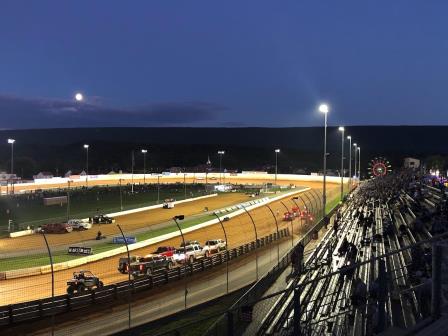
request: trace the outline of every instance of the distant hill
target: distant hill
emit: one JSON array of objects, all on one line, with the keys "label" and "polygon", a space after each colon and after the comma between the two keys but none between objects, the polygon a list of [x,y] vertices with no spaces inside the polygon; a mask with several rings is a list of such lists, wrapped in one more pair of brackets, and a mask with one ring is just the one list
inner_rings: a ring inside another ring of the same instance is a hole
[{"label": "distant hill", "polygon": [[[254,169],[274,164],[274,148],[281,148],[282,152],[279,157],[280,171],[289,172],[297,168],[320,169],[323,149],[323,128],[313,127],[296,128],[81,128],[0,131],[0,166],[4,171],[10,164],[10,150],[5,140],[10,137],[17,140],[15,146],[15,172],[28,176],[42,170],[62,173],[69,169],[76,171],[85,168],[85,153],[81,144],[90,143],[90,170],[103,172],[113,169],[129,170],[131,165],[131,149],[135,150],[135,168],[141,170],[143,165],[140,148],[148,149],[148,168],[160,170],[173,166],[192,167],[206,162],[208,154],[216,166],[217,160],[216,150],[220,149],[227,150],[222,165],[230,169]],[[361,157],[364,168],[372,157],[380,155],[385,156],[396,166],[401,164],[403,157],[409,156],[423,158],[436,154],[447,155],[448,126],[347,126],[346,135],[350,134],[361,147]],[[341,136],[336,127],[328,127],[328,136],[329,168],[338,169],[340,157]]]}]

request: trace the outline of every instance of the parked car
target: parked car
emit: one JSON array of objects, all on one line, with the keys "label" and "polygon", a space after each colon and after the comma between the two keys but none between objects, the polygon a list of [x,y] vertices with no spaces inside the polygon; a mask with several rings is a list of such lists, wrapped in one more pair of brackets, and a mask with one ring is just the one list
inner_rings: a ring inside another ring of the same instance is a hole
[{"label": "parked car", "polygon": [[125,274],[128,272],[129,268],[129,264],[132,263],[137,262],[140,257],[138,256],[130,256],[130,263],[129,260],[127,257],[121,258],[119,259],[118,266],[118,271],[123,274]]},{"label": "parked car", "polygon": [[79,231],[91,229],[93,227],[92,223],[86,222],[79,219],[70,219],[68,222],[68,223],[73,229],[74,230],[79,230]]},{"label": "parked car", "polygon": [[195,244],[191,245],[187,245],[186,247],[182,247],[176,250],[176,251],[173,256],[174,260],[179,263],[182,263],[187,262],[191,264],[192,263],[198,259],[206,257],[209,257],[210,253],[210,251],[202,249],[203,248],[199,245]]},{"label": "parked car", "polygon": [[46,224],[42,226],[40,231],[44,231],[46,233],[68,233],[73,231],[73,228],[67,223],[55,223],[51,224]]},{"label": "parked car", "polygon": [[224,240],[220,239],[214,239],[212,240],[207,240],[204,245],[203,248],[203,250],[207,250],[211,253],[210,254],[219,252],[226,249],[226,243]]},{"label": "parked car", "polygon": [[171,269],[174,265],[174,261],[172,257],[168,257],[160,255],[151,254],[138,259],[138,261],[131,263],[129,267],[130,267],[131,274],[135,277],[137,276],[146,275],[150,276],[156,271],[164,269]]},{"label": "parked car", "polygon": [[104,215],[100,214],[102,215],[95,215],[88,221],[91,222],[94,224],[111,224],[115,222],[115,219],[106,215]]},{"label": "parked car", "polygon": [[169,246],[159,246],[155,252],[153,253],[156,254],[161,255],[169,257],[172,257],[175,251],[175,247]]},{"label": "parked car", "polygon": [[103,288],[103,282],[99,280],[99,278],[89,271],[80,271],[73,273],[73,278],[67,282],[67,294],[72,296],[75,292],[79,293],[83,293],[87,290],[91,290],[94,288]]}]

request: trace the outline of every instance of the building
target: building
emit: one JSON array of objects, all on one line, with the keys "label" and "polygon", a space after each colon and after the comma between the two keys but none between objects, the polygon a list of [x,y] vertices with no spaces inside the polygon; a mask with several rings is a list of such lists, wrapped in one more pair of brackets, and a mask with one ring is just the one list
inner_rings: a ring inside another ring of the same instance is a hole
[{"label": "building", "polygon": [[33,175],[33,179],[49,179],[54,177],[54,175],[50,172],[40,172],[36,175]]},{"label": "building", "polygon": [[405,158],[404,161],[404,168],[420,169],[420,161],[419,159],[411,158]]}]

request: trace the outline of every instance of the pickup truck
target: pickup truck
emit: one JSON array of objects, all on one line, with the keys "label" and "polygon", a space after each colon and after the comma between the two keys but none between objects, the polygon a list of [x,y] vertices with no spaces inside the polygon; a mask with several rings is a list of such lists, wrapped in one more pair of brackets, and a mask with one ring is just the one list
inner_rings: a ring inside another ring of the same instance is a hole
[{"label": "pickup truck", "polygon": [[165,269],[168,270],[173,268],[174,264],[173,258],[159,255],[150,254],[141,258],[134,262],[129,265],[132,276],[136,277],[144,275],[150,276],[156,271]]},{"label": "pickup truck", "polygon": [[129,259],[126,257],[120,258],[119,260],[118,267],[118,271],[123,274],[125,274],[127,273],[129,268],[129,264],[131,263],[139,262],[137,261],[141,258],[138,256],[130,256],[130,261],[131,262],[129,263]]},{"label": "pickup truck", "polygon": [[186,247],[182,247],[176,250],[173,256],[174,260],[178,263],[183,263],[185,262],[192,263],[197,259],[209,257],[210,253],[210,251],[206,250],[203,249],[200,245],[196,244],[192,245],[187,245]]},{"label": "pickup truck", "polygon": [[79,231],[91,229],[92,227],[92,223],[81,221],[83,220],[77,219],[71,219],[68,221],[68,225],[70,225],[73,229],[74,230],[79,230]]},{"label": "pickup truck", "polygon": [[175,251],[175,247],[167,246],[159,246],[155,252],[154,253],[154,254],[161,255],[169,257],[172,257]]},{"label": "pickup truck", "polygon": [[224,240],[220,239],[215,239],[211,240],[207,240],[204,245],[202,249],[210,252],[210,254],[219,252],[226,249],[226,243]]}]

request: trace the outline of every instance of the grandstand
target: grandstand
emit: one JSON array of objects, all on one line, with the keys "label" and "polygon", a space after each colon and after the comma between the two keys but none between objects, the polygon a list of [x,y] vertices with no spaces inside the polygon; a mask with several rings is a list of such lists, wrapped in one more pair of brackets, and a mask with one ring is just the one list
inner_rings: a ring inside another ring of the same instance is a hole
[{"label": "grandstand", "polygon": [[[445,277],[448,261],[444,256],[448,250],[447,196],[445,192],[427,185],[424,179],[408,171],[365,182],[352,194],[332,219],[332,228],[326,232],[321,241],[304,262],[304,267],[298,267],[300,272],[288,280],[285,290],[265,296],[261,301],[267,301],[263,306],[258,301],[256,307],[265,307],[263,322],[257,326],[258,335],[373,335],[381,334],[406,335],[410,334],[429,335],[448,335],[448,327],[444,313],[448,298],[448,282]],[[254,328],[245,328],[253,333]]]}]

